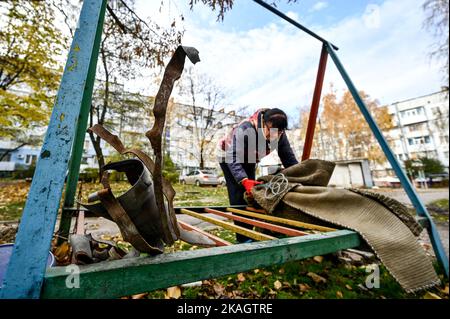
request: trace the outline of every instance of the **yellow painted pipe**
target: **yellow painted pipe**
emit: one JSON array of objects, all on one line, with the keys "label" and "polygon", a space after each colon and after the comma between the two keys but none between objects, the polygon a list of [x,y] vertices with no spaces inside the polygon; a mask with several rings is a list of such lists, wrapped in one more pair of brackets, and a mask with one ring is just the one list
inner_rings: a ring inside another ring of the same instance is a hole
[{"label": "yellow painted pipe", "polygon": [[258,241],[268,240],[272,240],[277,238],[267,235],[242,227],[226,222],[213,218],[185,209],[181,209],[180,212],[202,220],[211,223],[240,234]]},{"label": "yellow painted pipe", "polygon": [[231,208],[226,208],[227,211],[243,215],[262,219],[274,222],[285,224],[292,226],[303,228],[320,231],[325,232],[336,231],[336,229],[328,227],[311,224],[283,218],[263,214],[255,213],[244,210],[237,209]]}]

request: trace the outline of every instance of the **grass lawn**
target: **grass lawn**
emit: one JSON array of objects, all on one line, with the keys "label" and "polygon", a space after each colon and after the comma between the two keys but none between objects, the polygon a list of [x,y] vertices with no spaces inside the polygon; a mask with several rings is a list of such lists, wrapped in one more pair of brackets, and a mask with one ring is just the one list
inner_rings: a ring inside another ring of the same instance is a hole
[{"label": "grass lawn", "polygon": [[[179,206],[222,206],[228,204],[227,192],[226,187],[221,186],[215,187],[199,187],[192,185],[186,185],[176,184],[174,187],[176,194],[174,205]],[[29,189],[31,183],[23,182],[4,182],[0,189],[0,221],[8,221],[20,219]],[[89,194],[101,189],[101,185],[97,183],[84,183],[82,186],[82,201],[86,202]],[[126,182],[111,182],[112,188],[114,194],[118,196],[127,190],[130,185]]]},{"label": "grass lawn", "polygon": [[[380,265],[379,288],[367,288],[366,280],[371,273],[366,264],[358,267],[341,262],[334,253],[325,256],[312,258],[254,270],[246,272],[203,281],[200,286],[190,287],[172,287],[178,291],[180,298],[189,299],[239,298],[252,299],[270,299],[274,298],[281,299],[413,299],[428,298],[433,295],[442,298],[448,298],[448,281],[436,263],[435,266],[443,283],[438,287],[412,294],[407,294],[389,273],[384,266]],[[213,231],[214,234],[235,244],[235,233],[222,229]],[[153,299],[167,298],[169,290],[163,289],[151,292],[144,297]],[[198,248],[178,241],[174,250],[190,250]]]}]

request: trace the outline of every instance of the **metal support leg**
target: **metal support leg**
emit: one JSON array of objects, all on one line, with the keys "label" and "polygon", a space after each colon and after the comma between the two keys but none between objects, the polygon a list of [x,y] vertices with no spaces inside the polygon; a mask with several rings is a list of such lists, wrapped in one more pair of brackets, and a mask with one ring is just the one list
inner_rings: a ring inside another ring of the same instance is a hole
[{"label": "metal support leg", "polygon": [[371,115],[368,109],[339,59],[331,45],[327,44],[327,50],[348,87],[356,103],[370,127],[388,160],[395,172],[407,194],[414,206],[418,215],[427,218],[430,226],[427,228],[434,251],[439,262],[443,267],[447,277],[449,275],[448,260],[437,229],[430,215],[406,175],[390,148],[381,131]]},{"label": "metal support leg", "polygon": [[0,298],[39,298],[46,269],[46,264],[68,166],[83,102],[92,90],[92,81],[88,81],[88,73],[95,64],[90,63],[97,58],[98,52],[94,52],[95,42],[100,40],[96,35],[103,22],[106,5],[106,0],[85,0],[81,11],[79,24],[74,37],[48,128],[39,158],[24,210],[22,219],[16,239],[13,252],[8,267],[4,284],[0,292]]},{"label": "metal support leg", "polygon": [[302,155],[302,161],[309,159],[310,157],[314,136],[321,96],[325,74],[327,62],[328,53],[325,45],[323,45],[322,48],[317,76],[316,81],[314,94],[309,117],[306,135],[305,142]]},{"label": "metal support leg", "polygon": [[92,96],[98,57],[103,28],[103,16],[99,24],[98,22],[96,36],[92,53],[90,63],[86,85],[85,93],[83,97],[80,114],[77,123],[77,128],[75,136],[67,179],[65,196],[58,233],[61,237],[58,237],[58,244],[61,244],[68,237],[71,225],[72,213],[65,210],[64,207],[73,207],[77,186],[81,161],[83,152],[88,121],[92,100]]}]

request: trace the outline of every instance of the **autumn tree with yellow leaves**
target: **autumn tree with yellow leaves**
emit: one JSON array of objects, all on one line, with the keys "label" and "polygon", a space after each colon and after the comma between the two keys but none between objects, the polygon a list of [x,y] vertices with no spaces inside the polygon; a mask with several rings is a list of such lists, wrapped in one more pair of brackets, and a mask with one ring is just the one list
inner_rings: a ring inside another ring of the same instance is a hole
[{"label": "autumn tree with yellow leaves", "polygon": [[[334,161],[339,160],[360,159],[365,158],[374,163],[381,163],[385,161],[385,157],[373,134],[349,91],[345,91],[342,97],[338,97],[336,92],[331,85],[330,92],[323,96],[321,111],[316,126],[312,155],[315,157]],[[380,128],[383,132],[387,132],[393,126],[392,119],[386,106],[380,106],[379,102],[375,99],[371,99],[369,95],[362,90],[359,93]],[[309,110],[305,109],[301,111],[301,139],[305,139]]]},{"label": "autumn tree with yellow leaves", "polygon": [[55,13],[54,8],[41,1],[1,1],[0,6],[0,106],[2,114],[0,118],[0,137],[16,137],[25,130],[37,126],[44,125],[48,120],[51,108],[59,83],[62,67],[56,57],[61,54],[64,47],[65,40],[61,33],[54,26]]}]

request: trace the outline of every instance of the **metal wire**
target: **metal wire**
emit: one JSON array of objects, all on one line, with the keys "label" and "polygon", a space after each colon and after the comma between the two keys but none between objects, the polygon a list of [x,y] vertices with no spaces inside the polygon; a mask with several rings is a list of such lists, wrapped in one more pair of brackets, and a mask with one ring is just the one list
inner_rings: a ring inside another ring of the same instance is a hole
[{"label": "metal wire", "polygon": [[284,174],[280,173],[271,178],[271,179],[268,183],[264,185],[266,189],[265,192],[265,197],[269,199],[271,199],[283,193],[288,189],[289,185],[288,180]]}]

